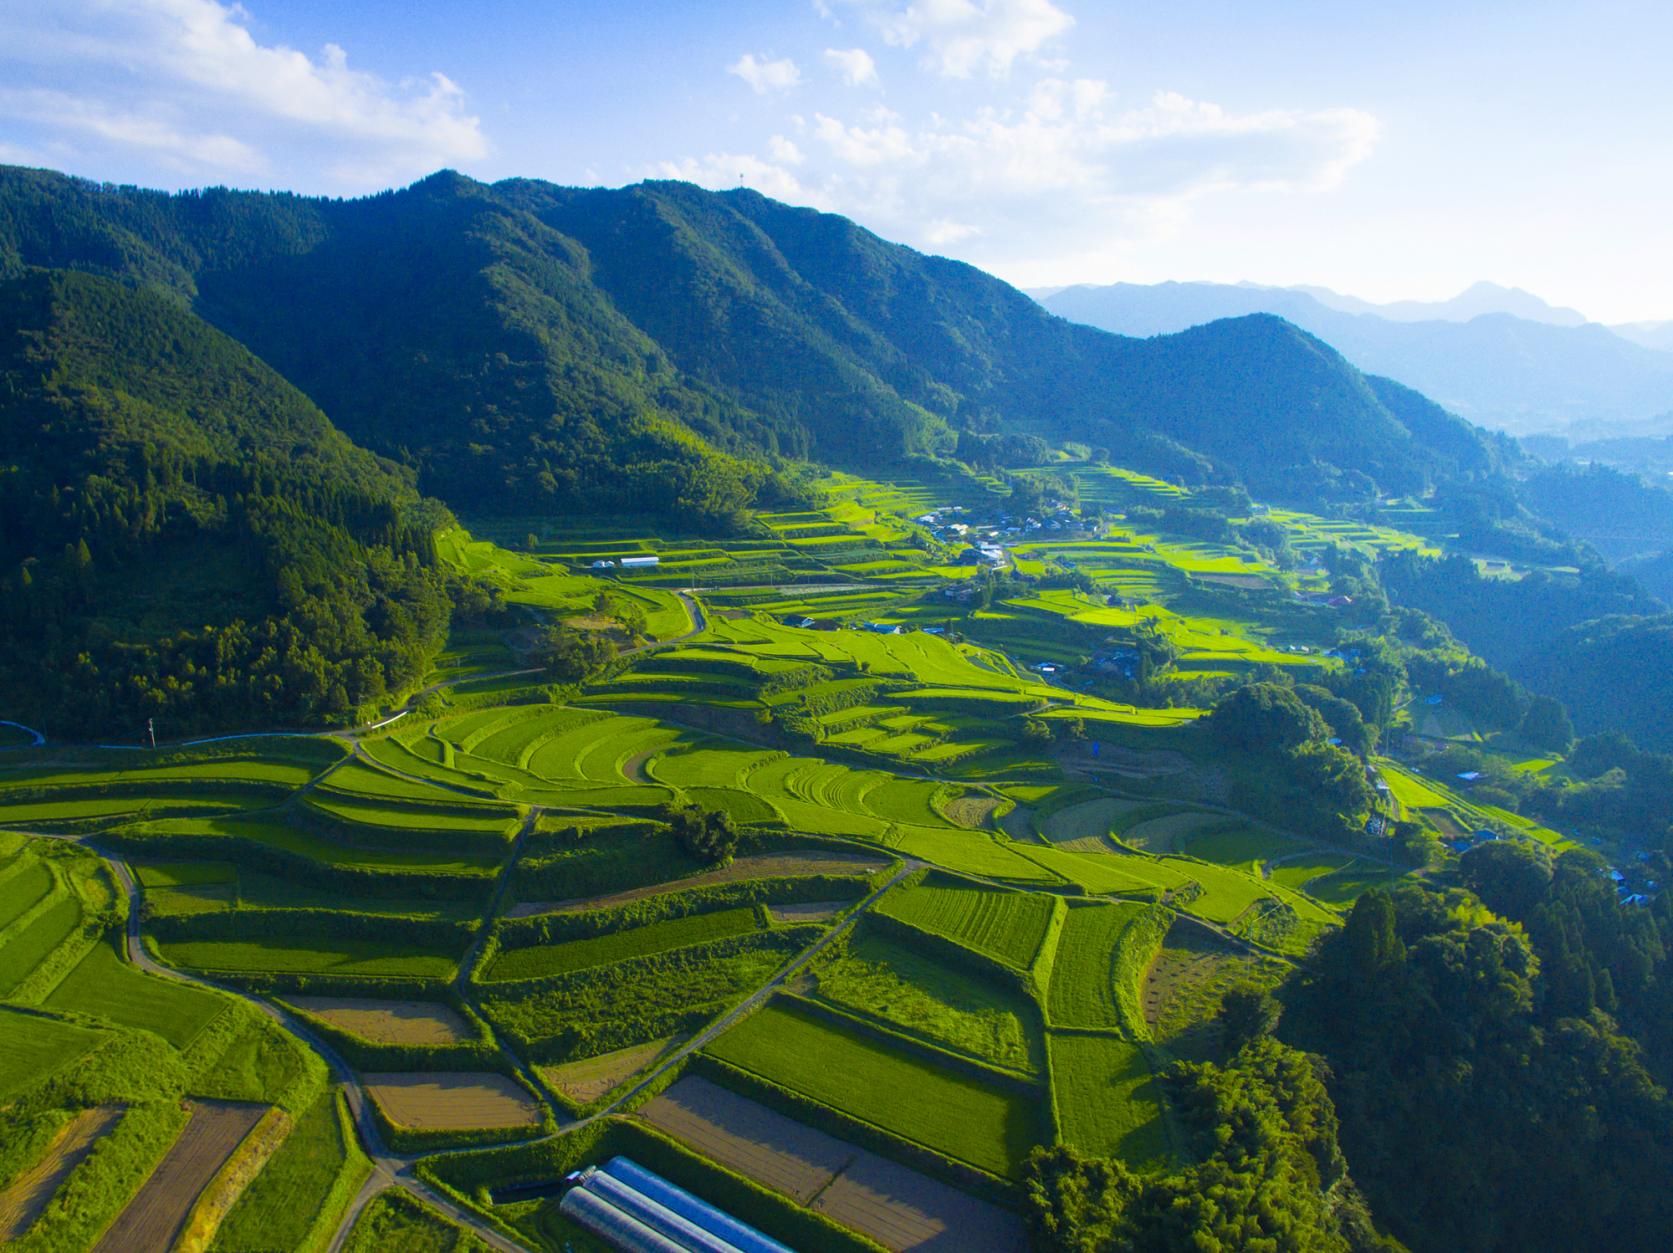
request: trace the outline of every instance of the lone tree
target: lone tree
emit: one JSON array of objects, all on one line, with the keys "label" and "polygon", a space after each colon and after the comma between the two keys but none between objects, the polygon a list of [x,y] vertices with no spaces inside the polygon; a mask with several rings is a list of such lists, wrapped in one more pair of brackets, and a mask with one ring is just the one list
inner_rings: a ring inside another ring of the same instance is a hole
[{"label": "lone tree", "polygon": [[731,814],[721,811],[704,811],[694,806],[670,807],[665,811],[664,818],[681,847],[688,855],[701,862],[721,864],[730,860],[736,850],[741,835]]}]

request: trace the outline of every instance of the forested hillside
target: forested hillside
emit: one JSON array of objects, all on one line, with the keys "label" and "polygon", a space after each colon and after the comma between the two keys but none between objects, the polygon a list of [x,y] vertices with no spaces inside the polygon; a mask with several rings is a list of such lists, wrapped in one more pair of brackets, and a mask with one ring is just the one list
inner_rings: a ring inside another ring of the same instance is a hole
[{"label": "forested hillside", "polygon": [[348,442],[310,401],[239,345],[166,297],[83,274],[34,272],[0,284],[0,667],[11,701],[54,730],[140,730],[148,716],[165,715],[171,733],[234,722],[310,722],[339,717],[416,677],[446,633],[449,610],[442,579],[431,567],[432,531],[446,512],[419,497],[403,471]]},{"label": "forested hillside", "polygon": [[632,490],[647,506],[724,521],[752,502],[791,494],[758,458],[786,454],[843,464],[952,448],[957,432],[1027,432],[1106,447],[1124,463],[1197,481],[1235,479],[1272,498],[1315,501],[1407,492],[1488,472],[1498,456],[1483,434],[1437,410],[1418,411],[1362,376],[1330,348],[1274,317],[1246,318],[1151,341],[1128,340],[1054,318],[1011,287],[970,267],[889,244],[842,218],[791,208],[746,191],[717,194],[671,182],[592,192],[521,180],[489,186],[444,171],[405,190],[350,202],[219,191],[174,195],[96,186],[41,172],[9,169],[0,174],[0,270],[32,265],[77,268],[169,287],[287,376],[361,444],[417,467],[422,488],[461,508],[581,507],[605,491]]}]

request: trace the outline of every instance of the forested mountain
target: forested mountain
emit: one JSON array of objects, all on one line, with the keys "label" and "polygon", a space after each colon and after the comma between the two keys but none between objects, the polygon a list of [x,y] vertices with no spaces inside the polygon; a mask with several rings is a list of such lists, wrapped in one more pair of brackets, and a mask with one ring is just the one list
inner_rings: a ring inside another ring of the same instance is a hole
[{"label": "forested mountain", "polygon": [[446,630],[449,604],[439,575],[429,569],[432,530],[446,512],[419,497],[405,472],[350,443],[308,399],[245,349],[167,297],[85,274],[37,271],[0,283],[0,673],[15,707],[31,709],[51,729],[142,728],[146,717],[167,713],[171,732],[240,720],[267,723],[340,717],[420,674]]},{"label": "forested mountain", "polygon": [[1476,423],[1516,432],[1553,431],[1580,422],[1598,429],[1630,425],[1666,412],[1673,403],[1673,353],[1631,340],[1597,324],[1565,324],[1504,312],[1485,312],[1461,322],[1450,315],[1408,320],[1378,306],[1331,304],[1306,290],[1206,283],[1121,284],[1068,287],[1043,298],[1043,306],[1062,316],[1123,335],[1171,334],[1218,319],[1265,312],[1278,315],[1326,341],[1362,370],[1394,378]]},{"label": "forested mountain", "polygon": [[1481,473],[1505,454],[1481,433],[1438,411],[1425,411],[1419,436],[1380,390],[1320,342],[1271,316],[1242,319],[1151,342],[1125,339],[1053,318],[1021,293],[971,267],[886,243],[843,218],[787,207],[745,190],[718,194],[675,182],[586,191],[521,180],[487,186],[445,171],[402,191],[349,202],[219,191],[177,195],[96,186],[40,171],[0,171],[0,268],[71,267],[168,287],[287,376],[361,444],[417,467],[422,488],[459,507],[574,507],[625,487],[650,506],[725,518],[757,497],[784,493],[759,463],[728,454],[811,456],[838,463],[951,448],[957,431],[1025,431],[1107,447],[1124,464],[1199,479],[1240,479],[1265,496],[1308,501],[1412,490]]},{"label": "forested mountain", "polygon": [[1625,730],[1644,748],[1664,753],[1673,752],[1673,726],[1668,723],[1668,711],[1673,700],[1673,615],[1649,616],[1615,615],[1579,623],[1557,634],[1518,667],[1528,684],[1558,697],[1569,707],[1577,727],[1583,731]]}]

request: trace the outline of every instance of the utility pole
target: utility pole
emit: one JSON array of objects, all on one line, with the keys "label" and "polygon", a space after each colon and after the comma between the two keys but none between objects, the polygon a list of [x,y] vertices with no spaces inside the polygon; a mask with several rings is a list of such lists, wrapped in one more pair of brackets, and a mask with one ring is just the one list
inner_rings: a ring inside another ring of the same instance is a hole
[{"label": "utility pole", "polygon": [[150,746],[154,750],[156,745],[154,726],[154,718],[148,718],[147,723],[147,730]]}]

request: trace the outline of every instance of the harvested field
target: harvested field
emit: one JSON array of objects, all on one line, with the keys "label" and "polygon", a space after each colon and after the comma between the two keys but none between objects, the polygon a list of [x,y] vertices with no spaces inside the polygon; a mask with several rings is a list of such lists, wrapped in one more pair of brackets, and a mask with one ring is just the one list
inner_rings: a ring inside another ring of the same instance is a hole
[{"label": "harvested field", "polygon": [[290,1003],[344,1031],[378,1044],[440,1046],[469,1041],[475,1036],[469,1024],[451,1007],[437,1002],[296,996],[288,998]]},{"label": "harvested field", "polygon": [[98,1139],[114,1127],[124,1112],[121,1107],[103,1106],[82,1111],[64,1125],[39,1162],[26,1170],[0,1193],[0,1244],[9,1243],[26,1234],[61,1184],[90,1153]]},{"label": "harvested field", "polygon": [[1176,852],[1188,837],[1208,827],[1224,823],[1224,816],[1202,811],[1189,810],[1141,822],[1125,833],[1126,842],[1152,853]]},{"label": "harvested field", "polygon": [[1088,835],[1054,841],[1056,847],[1063,850],[1086,853],[1114,853],[1119,851],[1107,836]]},{"label": "harvested field", "polygon": [[862,1149],[812,1206],[836,1221],[865,1234],[892,1250],[931,1253],[1019,1253],[1029,1247],[1021,1217]]},{"label": "harvested field", "polygon": [[943,807],[951,820],[960,826],[972,829],[991,829],[994,825],[993,816],[1001,801],[996,797],[977,794],[969,794],[947,801]]},{"label": "harvested field", "polygon": [[847,901],[830,901],[775,905],[769,906],[769,912],[775,921],[788,924],[813,923],[829,921],[853,902]]},{"label": "harvested field", "polygon": [[698,1076],[687,1075],[647,1105],[638,1115],[715,1161],[818,1211],[894,1250],[975,1251],[979,1253],[1006,1253],[1026,1247],[1020,1222],[1016,1216],[912,1170],[808,1126]]},{"label": "harvested field", "polygon": [[1177,921],[1142,979],[1140,993],[1143,1013],[1156,1041],[1166,1046],[1173,1056],[1191,1061],[1218,1058],[1218,1035],[1212,1023],[1226,990],[1245,982],[1274,983],[1286,968],[1274,959],[1253,958],[1235,950],[1208,930]]},{"label": "harvested field", "polygon": [[541,1113],[529,1093],[508,1077],[488,1072],[412,1072],[408,1073],[368,1073],[363,1076],[367,1090],[391,1122],[413,1130],[461,1130],[539,1125]]},{"label": "harvested field", "polygon": [[829,875],[866,875],[881,869],[889,863],[884,858],[857,853],[788,850],[740,857],[725,866],[677,880],[649,885],[600,896],[552,902],[527,902],[515,905],[505,912],[507,917],[522,917],[545,913],[602,909],[670,891],[762,877]]},{"label": "harvested field", "polygon": [[721,1164],[743,1173],[806,1205],[851,1161],[857,1149],[699,1076],[687,1074],[639,1111],[639,1116]]},{"label": "harvested field", "polygon": [[551,1084],[566,1095],[583,1104],[599,1099],[660,1057],[673,1042],[671,1037],[560,1065],[540,1068],[542,1075]]},{"label": "harvested field", "polygon": [[172,1248],[200,1195],[266,1110],[261,1105],[193,1100],[187,1102],[191,1114],[177,1141],[97,1244],[97,1253],[134,1253]]},{"label": "harvested field", "polygon": [[1055,843],[1066,841],[1101,837],[1114,829],[1121,817],[1141,807],[1142,803],[1112,798],[1102,797],[1063,808],[1050,815],[1040,822],[1041,833],[1046,840]]}]

